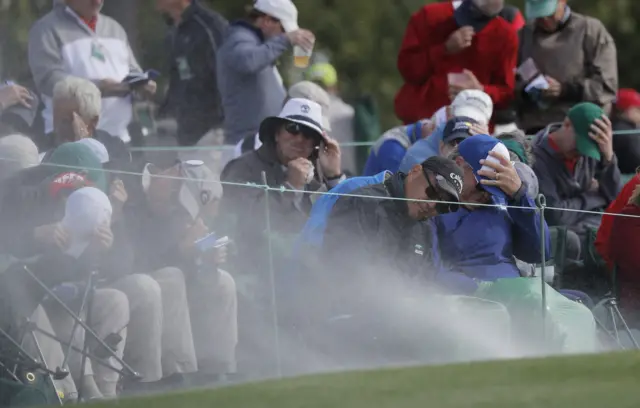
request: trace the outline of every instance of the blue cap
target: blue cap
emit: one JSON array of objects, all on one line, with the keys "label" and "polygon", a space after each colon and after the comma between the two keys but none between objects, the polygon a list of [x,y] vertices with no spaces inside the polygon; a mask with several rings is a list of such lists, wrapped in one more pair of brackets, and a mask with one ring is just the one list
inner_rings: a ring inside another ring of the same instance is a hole
[{"label": "blue cap", "polygon": [[[478,183],[483,179],[488,179],[477,174],[484,166],[479,162],[482,160],[487,160],[496,161],[493,157],[489,156],[489,152],[494,151],[509,159],[509,152],[505,145],[495,138],[485,134],[478,134],[470,137],[461,142],[458,146],[460,154],[471,167],[474,175]],[[488,186],[480,184],[484,190],[491,194],[493,202],[497,205],[506,206],[508,198],[505,192],[494,186]]]}]

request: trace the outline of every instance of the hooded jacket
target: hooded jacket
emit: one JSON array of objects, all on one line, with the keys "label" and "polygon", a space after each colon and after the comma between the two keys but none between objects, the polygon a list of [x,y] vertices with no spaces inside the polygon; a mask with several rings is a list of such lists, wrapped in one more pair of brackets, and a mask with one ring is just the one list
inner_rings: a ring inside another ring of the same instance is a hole
[{"label": "hooded jacket", "polygon": [[384,133],[372,147],[363,172],[363,176],[373,176],[383,171],[397,172],[405,155],[412,146],[418,141],[422,139],[422,126],[423,122],[419,121],[411,125],[396,127]]},{"label": "hooded jacket", "polygon": [[[547,222],[553,226],[557,225],[566,226],[579,234],[584,234],[587,228],[599,227],[602,215],[577,212],[571,210],[590,211],[600,211],[605,209],[616,197],[621,189],[621,179],[615,154],[612,161],[606,165],[591,158],[579,157],[572,175],[563,162],[563,157],[550,146],[548,139],[549,135],[560,128],[562,124],[552,124],[537,134],[533,147],[533,151],[536,159],[532,167],[538,177],[540,192],[546,196],[547,206],[559,209],[546,212]],[[597,180],[599,187],[597,191],[591,191],[592,180]]]}]

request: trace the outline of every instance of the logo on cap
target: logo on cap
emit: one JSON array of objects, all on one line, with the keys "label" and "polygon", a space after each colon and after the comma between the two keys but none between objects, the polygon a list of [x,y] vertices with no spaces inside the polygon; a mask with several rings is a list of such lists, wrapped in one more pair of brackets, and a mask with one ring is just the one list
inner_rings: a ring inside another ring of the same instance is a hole
[{"label": "logo on cap", "polygon": [[462,192],[463,186],[462,178],[457,174],[452,172],[449,176],[451,181],[454,185],[459,194]]},{"label": "logo on cap", "polygon": [[454,127],[452,131],[452,132],[456,132],[461,130],[468,131],[469,131],[471,127],[471,123],[467,122],[457,122],[459,123],[455,123]]},{"label": "logo on cap", "polygon": [[310,109],[311,108],[307,105],[301,105],[301,111],[304,113],[309,113]]}]

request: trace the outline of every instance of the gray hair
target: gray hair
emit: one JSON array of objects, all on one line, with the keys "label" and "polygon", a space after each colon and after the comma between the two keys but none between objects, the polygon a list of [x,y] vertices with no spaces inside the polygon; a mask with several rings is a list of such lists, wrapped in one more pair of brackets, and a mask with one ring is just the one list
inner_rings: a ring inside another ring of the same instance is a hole
[{"label": "gray hair", "polygon": [[92,120],[100,116],[102,105],[102,98],[101,93],[97,86],[92,82],[85,79],[72,76],[68,76],[56,84],[53,91],[53,101],[64,99],[71,99],[78,103],[79,109],[78,113],[83,120]]}]

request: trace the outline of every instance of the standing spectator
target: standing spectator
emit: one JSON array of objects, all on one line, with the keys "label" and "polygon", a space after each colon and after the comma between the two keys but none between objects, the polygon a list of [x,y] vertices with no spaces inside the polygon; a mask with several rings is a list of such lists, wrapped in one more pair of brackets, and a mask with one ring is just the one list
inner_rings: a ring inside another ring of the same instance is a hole
[{"label": "standing spectator", "polygon": [[[53,10],[35,23],[29,34],[29,64],[38,90],[42,97],[45,107],[43,113],[46,134],[53,131],[53,91],[56,84],[68,76],[75,76],[88,79],[97,85],[103,97],[102,110],[97,128],[126,142],[131,140],[128,129],[133,114],[132,109],[131,87],[122,81],[130,74],[141,71],[130,47],[126,33],[120,24],[111,18],[100,13],[104,0],[66,0],[55,3]],[[156,89],[156,82],[150,81],[135,90],[146,96],[154,95]]]},{"label": "standing spectator", "polygon": [[[601,221],[601,215],[583,212],[604,210],[616,197],[620,189],[620,172],[617,166],[617,159],[613,151],[611,123],[600,107],[586,101],[571,108],[562,124],[551,124],[537,135],[533,148],[536,161],[532,166],[538,177],[540,192],[546,196],[548,206],[562,209],[548,212],[547,219],[550,225],[566,226],[583,240],[591,228],[597,228]],[[568,257],[575,259],[569,253],[580,254],[579,248],[568,248]]]},{"label": "standing spectator", "polygon": [[503,8],[503,0],[465,0],[456,10],[451,3],[434,3],[425,6],[411,17],[398,57],[398,68],[405,82],[395,99],[396,114],[405,123],[411,123],[430,116],[443,106],[448,105],[459,92],[465,89],[478,89],[487,93],[498,107],[506,106],[512,99],[515,82],[513,73],[516,65],[518,41],[515,29],[509,22],[497,16]]},{"label": "standing spectator", "polygon": [[620,89],[616,100],[612,117],[613,130],[625,132],[620,134],[615,134],[613,140],[614,151],[618,159],[618,166],[623,174],[633,174],[640,165],[640,95],[635,89]]},{"label": "standing spectator", "polygon": [[217,78],[225,115],[224,130],[227,143],[234,144],[256,133],[263,119],[278,115],[286,96],[286,91],[281,77],[275,65],[278,58],[294,44],[306,49],[312,49],[315,39],[311,32],[298,27],[298,10],[291,0],[257,0],[245,20],[233,22],[227,32],[217,59]]},{"label": "standing spectator", "polygon": [[[354,119],[355,111],[353,107],[345,102],[340,96],[338,85],[338,75],[336,70],[330,63],[316,63],[309,68],[305,75],[308,80],[317,83],[328,93],[330,100],[328,111],[322,113],[328,116],[331,124],[329,135],[341,144],[346,143],[353,143],[355,140],[355,130]],[[350,148],[348,153],[343,150],[343,169],[347,170],[355,174],[356,170],[356,148]]]},{"label": "standing spectator", "polygon": [[599,20],[575,12],[568,7],[566,0],[527,0],[525,12],[527,19],[535,21],[524,27],[520,32],[519,65],[532,59],[539,71],[545,76],[548,87],[532,94],[522,91],[527,84],[518,82],[518,106],[520,127],[528,134],[534,134],[550,123],[562,121],[571,107],[575,104],[584,101],[591,102],[602,107],[606,113],[610,112],[612,102],[615,98],[618,86],[616,47],[613,39]]},{"label": "standing spectator", "polygon": [[163,113],[176,117],[178,124],[177,140],[179,145],[186,146],[196,144],[209,130],[222,128],[224,115],[217,85],[217,52],[222,43],[224,33],[228,25],[227,21],[219,14],[205,7],[199,0],[156,0],[157,7],[166,17],[171,26],[167,40],[167,49],[169,53],[169,88],[162,108]]}]

